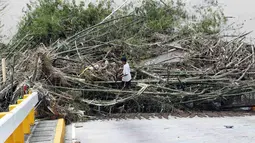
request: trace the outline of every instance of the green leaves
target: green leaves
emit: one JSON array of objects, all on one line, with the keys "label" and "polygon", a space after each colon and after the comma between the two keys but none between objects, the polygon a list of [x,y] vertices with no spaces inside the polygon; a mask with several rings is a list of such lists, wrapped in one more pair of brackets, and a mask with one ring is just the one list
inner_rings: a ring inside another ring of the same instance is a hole
[{"label": "green leaves", "polygon": [[197,33],[214,34],[220,32],[221,26],[225,24],[226,23],[226,19],[222,9],[219,5],[217,0],[205,0],[204,4],[202,5],[196,6],[195,9],[197,13],[197,16],[196,21],[193,25],[193,27]]},{"label": "green leaves", "polygon": [[147,26],[152,30],[158,32],[163,32],[169,29],[172,29],[176,27],[182,20],[186,19],[187,15],[186,13],[187,13],[184,7],[185,5],[182,1],[178,0],[179,1],[175,2],[171,0],[167,0],[166,2],[153,0],[144,0],[141,7],[135,9],[136,14],[139,15],[146,17],[147,22]]},{"label": "green leaves", "polygon": [[[142,0],[142,4],[137,7],[132,7],[131,5],[127,5],[122,9],[116,12],[112,18],[125,17],[119,20],[114,20],[108,26],[112,28],[102,28],[98,34],[99,35],[107,33],[108,35],[99,40],[106,41],[115,38],[114,40],[119,39],[135,39],[134,42],[139,43],[156,32],[171,35],[180,35],[191,36],[196,33],[214,34],[220,31],[221,25],[225,23],[226,21],[225,17],[216,0],[206,2],[205,5],[195,7],[196,13],[189,14],[186,9],[185,4],[182,0]],[[34,43],[42,43],[49,45],[59,39],[64,39],[87,28],[97,24],[110,14],[112,11],[111,4],[112,4],[110,0],[100,0],[97,5],[91,3],[87,4],[84,2],[77,4],[74,0],[70,4],[63,0],[58,0],[54,1],[50,0],[40,0],[35,3],[28,4],[29,8],[20,24],[18,33],[16,37],[16,42],[27,35],[31,35],[34,39]],[[108,27],[106,24],[101,27]]]},{"label": "green leaves", "polygon": [[22,22],[20,23],[18,35],[18,39],[29,33],[33,35],[37,39],[41,39],[38,41],[44,42],[44,44],[49,45],[51,41],[55,41],[60,38],[60,39],[65,38],[99,22],[111,12],[111,10],[108,3],[104,2],[100,2],[97,6],[90,3],[85,10],[85,4],[84,2],[79,5],[77,5],[74,0],[71,4],[60,0],[56,1],[48,0],[40,0],[35,4],[29,4],[29,10],[23,18]]}]

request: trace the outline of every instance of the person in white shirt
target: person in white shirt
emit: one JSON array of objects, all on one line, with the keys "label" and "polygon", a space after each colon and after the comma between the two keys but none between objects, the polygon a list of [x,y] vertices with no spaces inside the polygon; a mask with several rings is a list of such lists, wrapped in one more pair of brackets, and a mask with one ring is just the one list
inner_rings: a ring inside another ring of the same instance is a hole
[{"label": "person in white shirt", "polygon": [[126,57],[122,57],[121,59],[123,66],[123,71],[121,76],[122,78],[122,87],[125,88],[129,89],[131,86],[131,75],[130,71],[131,72],[129,64],[128,65]]}]

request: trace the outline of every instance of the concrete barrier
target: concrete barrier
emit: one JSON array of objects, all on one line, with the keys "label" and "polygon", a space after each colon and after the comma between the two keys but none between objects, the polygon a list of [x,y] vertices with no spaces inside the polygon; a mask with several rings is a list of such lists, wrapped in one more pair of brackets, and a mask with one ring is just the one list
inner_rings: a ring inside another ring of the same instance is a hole
[{"label": "concrete barrier", "polygon": [[18,104],[9,106],[9,112],[6,112],[0,113],[0,143],[16,143],[14,142],[24,143],[24,135],[30,133],[30,127],[34,122],[34,108],[35,106],[38,102],[38,93],[36,92],[31,93],[33,94],[26,95],[25,94],[24,99],[18,101]]}]

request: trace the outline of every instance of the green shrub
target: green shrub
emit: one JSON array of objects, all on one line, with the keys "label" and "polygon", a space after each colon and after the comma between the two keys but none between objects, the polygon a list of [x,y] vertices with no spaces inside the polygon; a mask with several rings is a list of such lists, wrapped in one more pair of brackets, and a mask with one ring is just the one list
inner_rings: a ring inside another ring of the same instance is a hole
[{"label": "green shrub", "polygon": [[[187,12],[185,4],[180,0],[175,1],[171,0],[142,0],[141,6],[137,7],[128,6],[116,12],[112,18],[125,17],[115,21],[110,24],[104,26],[109,28],[103,28],[96,34],[98,35],[107,33],[107,36],[97,40],[104,42],[111,40],[121,39],[133,41],[136,43],[140,43],[144,42],[145,37],[149,37],[156,32],[171,35],[173,34],[191,36],[195,33],[214,34],[220,31],[221,27],[226,21],[221,9],[219,9],[217,1],[209,2],[206,7],[196,7],[196,13],[192,15]],[[111,6],[112,4],[110,0],[102,0],[96,5],[91,3],[85,6],[84,2],[77,4],[74,2],[70,3],[60,0],[55,1],[49,0],[38,0],[38,2],[29,4],[28,9],[19,26],[19,30],[13,41],[14,43],[22,39],[27,36],[26,40],[22,40],[26,44],[29,38],[30,42],[29,47],[35,47],[36,44],[42,43],[49,45],[59,39],[64,39],[98,23],[110,14],[113,10]]]},{"label": "green shrub", "polygon": [[20,39],[26,35],[32,35],[36,41],[38,41],[48,45],[58,39],[63,39],[82,30],[95,24],[99,22],[104,18],[111,13],[111,9],[106,1],[102,1],[97,5],[93,5],[91,2],[85,10],[85,5],[83,2],[78,5],[74,2],[70,3],[63,1],[57,0],[59,1],[45,0],[40,0],[35,3],[28,6],[28,10],[20,23],[19,30],[17,35],[17,39]]}]

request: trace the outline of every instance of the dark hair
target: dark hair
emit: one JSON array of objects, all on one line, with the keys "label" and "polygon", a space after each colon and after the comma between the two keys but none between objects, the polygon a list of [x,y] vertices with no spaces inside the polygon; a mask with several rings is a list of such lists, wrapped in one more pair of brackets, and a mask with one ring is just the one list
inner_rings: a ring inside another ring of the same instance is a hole
[{"label": "dark hair", "polygon": [[126,62],[127,61],[126,57],[122,57],[121,60],[122,61]]}]

